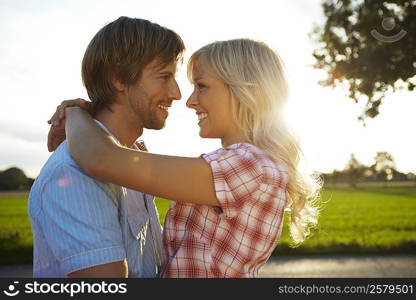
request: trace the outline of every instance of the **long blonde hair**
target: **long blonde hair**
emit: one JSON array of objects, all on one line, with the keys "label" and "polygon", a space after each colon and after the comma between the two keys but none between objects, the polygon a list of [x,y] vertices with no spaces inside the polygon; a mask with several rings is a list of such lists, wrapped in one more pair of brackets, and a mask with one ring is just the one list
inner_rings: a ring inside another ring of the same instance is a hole
[{"label": "long blonde hair", "polygon": [[236,123],[242,131],[249,142],[263,150],[275,161],[283,164],[287,169],[289,175],[286,190],[287,205],[286,210],[290,210],[290,228],[291,236],[296,245],[302,242],[310,233],[310,225],[316,225],[319,213],[316,203],[321,185],[317,179],[300,171],[299,164],[302,153],[298,142],[283,117],[283,113],[288,97],[288,86],[283,63],[278,54],[264,43],[248,39],[235,39],[233,40],[215,42],[207,45],[192,54],[188,64],[188,78],[193,81],[192,74],[195,66],[201,58],[219,79],[228,85],[232,98],[234,118]]}]

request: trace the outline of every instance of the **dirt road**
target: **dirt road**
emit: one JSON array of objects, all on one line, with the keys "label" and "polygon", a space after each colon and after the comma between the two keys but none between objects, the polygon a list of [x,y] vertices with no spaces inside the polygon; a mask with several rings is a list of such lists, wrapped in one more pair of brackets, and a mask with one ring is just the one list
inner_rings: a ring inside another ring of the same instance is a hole
[{"label": "dirt road", "polygon": [[[351,255],[336,255],[332,256],[305,256],[277,257],[271,258],[267,264],[260,270],[260,277],[271,277],[282,278],[305,277],[309,278],[326,277],[367,277],[371,278],[394,277],[411,277],[416,278],[416,255],[361,256]],[[32,277],[32,265],[16,265],[14,266],[0,266],[0,277],[16,278],[17,277]]]}]

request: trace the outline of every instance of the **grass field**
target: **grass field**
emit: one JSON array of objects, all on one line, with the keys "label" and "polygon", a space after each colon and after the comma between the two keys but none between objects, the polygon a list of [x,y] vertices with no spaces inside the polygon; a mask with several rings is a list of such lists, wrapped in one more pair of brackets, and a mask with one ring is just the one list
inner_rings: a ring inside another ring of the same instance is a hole
[{"label": "grass field", "polygon": [[[349,253],[361,254],[376,253],[416,253],[416,188],[398,188],[391,188],[330,189],[322,191],[321,201],[322,205],[322,211],[318,227],[314,229],[312,237],[296,248],[290,248],[291,245],[286,218],[282,237],[273,254],[278,255],[307,254],[326,254]],[[27,215],[27,199],[22,197],[12,198],[0,193],[0,264],[27,263],[31,261],[32,255],[32,237],[29,219]],[[169,201],[157,198],[156,202],[162,223],[169,205]]]}]

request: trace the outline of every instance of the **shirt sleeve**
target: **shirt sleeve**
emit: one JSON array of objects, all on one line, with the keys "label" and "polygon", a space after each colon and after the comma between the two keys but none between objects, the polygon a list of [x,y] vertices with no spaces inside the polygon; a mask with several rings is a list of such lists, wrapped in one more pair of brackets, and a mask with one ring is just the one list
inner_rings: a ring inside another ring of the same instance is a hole
[{"label": "shirt sleeve", "polygon": [[244,149],[239,148],[235,149],[230,149],[222,148],[218,150],[201,156],[211,167],[213,177],[216,196],[221,205],[222,210],[227,218],[232,218],[236,216],[243,206],[245,202],[252,198],[252,194],[258,190],[262,179],[262,169],[257,160],[252,153]]},{"label": "shirt sleeve", "polygon": [[42,208],[44,215],[42,227],[48,245],[61,264],[62,270],[66,274],[79,270],[94,266],[126,259],[126,254],[122,237],[122,233],[119,221],[117,203],[111,193],[93,179],[82,172],[74,166],[64,164],[55,168],[50,178],[43,186],[42,199]]}]

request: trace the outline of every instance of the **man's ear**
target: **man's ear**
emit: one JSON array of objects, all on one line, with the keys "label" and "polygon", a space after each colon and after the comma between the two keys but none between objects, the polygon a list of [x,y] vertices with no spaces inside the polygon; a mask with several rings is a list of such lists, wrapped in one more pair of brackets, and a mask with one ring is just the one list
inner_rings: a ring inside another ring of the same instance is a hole
[{"label": "man's ear", "polygon": [[122,83],[123,82],[121,82],[116,78],[114,77],[113,76],[111,81],[113,86],[118,92],[123,93],[126,89],[127,85]]}]

